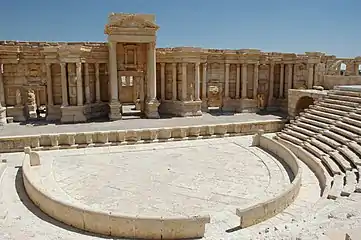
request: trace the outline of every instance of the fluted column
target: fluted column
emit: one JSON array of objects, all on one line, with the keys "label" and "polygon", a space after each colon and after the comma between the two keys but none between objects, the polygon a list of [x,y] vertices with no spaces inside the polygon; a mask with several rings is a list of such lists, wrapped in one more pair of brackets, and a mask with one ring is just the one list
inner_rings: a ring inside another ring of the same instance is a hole
[{"label": "fluted column", "polygon": [[62,106],[68,106],[68,92],[66,70],[66,63],[60,63],[61,69],[61,78],[62,96]]},{"label": "fluted column", "polygon": [[188,88],[187,81],[187,63],[182,63],[182,93],[181,95],[182,99],[180,100],[185,101],[187,100],[187,86]]},{"label": "fluted column", "polygon": [[236,94],[235,98],[238,99],[240,98],[240,64],[237,64],[236,79],[236,91],[235,96]]},{"label": "fluted column", "polygon": [[195,99],[196,101],[200,101],[200,63],[195,63]]},{"label": "fluted column", "polygon": [[77,64],[76,62],[76,74],[77,82],[76,80],[77,94],[77,106],[82,106],[83,104],[83,88],[82,71],[82,63],[78,62]]},{"label": "fluted column", "polygon": [[203,67],[202,80],[202,100],[205,100],[207,97],[207,63],[203,63]]},{"label": "fluted column", "polygon": [[287,90],[292,88],[293,83],[292,85],[293,72],[292,70],[293,66],[292,65],[294,64],[288,64],[286,65],[287,69]]},{"label": "fluted column", "polygon": [[84,63],[84,77],[85,93],[85,98],[86,104],[90,104],[91,102],[90,86],[89,69],[89,65],[88,63]]},{"label": "fluted column", "polygon": [[0,64],[0,106],[5,106],[5,99],[4,84],[3,80],[4,64]]},{"label": "fluted column", "polygon": [[172,100],[175,101],[177,100],[177,63],[172,63]]},{"label": "fluted column", "polygon": [[225,66],[225,98],[229,98],[229,78],[230,68],[230,64],[226,63]]},{"label": "fluted column", "polygon": [[279,94],[279,98],[283,98],[284,96],[284,66],[283,62],[280,66],[280,83]]},{"label": "fluted column", "polygon": [[308,89],[312,89],[314,80],[314,64],[309,64],[308,67],[308,76],[307,87]]},{"label": "fluted column", "polygon": [[115,103],[119,102],[118,93],[118,89],[117,70],[117,66],[116,47],[117,42],[109,42],[109,65],[108,63],[109,71],[110,84],[111,92],[110,90],[111,98],[111,102],[115,102]]},{"label": "fluted column", "polygon": [[95,63],[95,87],[96,97],[96,101],[98,104],[101,100],[100,93],[100,84],[99,67],[99,63]]},{"label": "fluted column", "polygon": [[269,107],[272,103],[274,91],[274,63],[271,63],[270,66],[270,72],[269,70],[270,78],[269,94],[268,97],[268,105]]},{"label": "fluted column", "polygon": [[160,63],[161,69],[161,100],[164,101],[165,99],[166,86],[165,85],[165,63]]},{"label": "fluted column", "polygon": [[53,105],[53,92],[51,72],[51,63],[46,63],[46,68],[47,84],[47,100],[49,106]]},{"label": "fluted column", "polygon": [[149,91],[148,94],[148,99],[149,101],[153,101],[156,100],[156,59],[155,44],[154,42],[152,43],[148,43],[148,51],[147,55],[148,59],[147,64],[147,76],[148,82],[147,87]]},{"label": "fluted column", "polygon": [[247,81],[248,83],[247,78],[247,64],[243,63],[242,66],[242,93],[241,95],[242,99],[247,99]]},{"label": "fluted column", "polygon": [[257,63],[255,64],[254,65],[254,76],[253,91],[253,99],[257,99],[258,90],[259,72],[259,64]]}]

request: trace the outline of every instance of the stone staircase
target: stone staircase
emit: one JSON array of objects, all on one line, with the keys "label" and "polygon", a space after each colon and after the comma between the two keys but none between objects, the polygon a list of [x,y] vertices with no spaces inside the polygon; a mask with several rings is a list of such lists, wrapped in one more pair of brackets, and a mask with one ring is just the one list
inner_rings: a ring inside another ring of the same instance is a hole
[{"label": "stone staircase", "polygon": [[356,92],[340,90],[331,90],[324,98],[316,102],[288,124],[281,132],[277,133],[277,138],[286,143],[295,146],[299,146],[311,160],[317,163],[315,166],[320,166],[328,176],[327,177],[330,181],[330,188],[327,189],[326,196],[330,199],[335,199],[341,196],[349,197],[352,192],[361,193],[361,181],[360,177],[361,167],[361,92]]}]

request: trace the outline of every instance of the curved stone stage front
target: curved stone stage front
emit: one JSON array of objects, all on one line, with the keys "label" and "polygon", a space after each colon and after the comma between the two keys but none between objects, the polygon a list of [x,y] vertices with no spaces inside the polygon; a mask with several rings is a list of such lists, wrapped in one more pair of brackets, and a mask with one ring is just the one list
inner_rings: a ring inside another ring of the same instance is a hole
[{"label": "curved stone stage front", "polygon": [[[283,192],[291,182],[289,174],[281,162],[268,153],[256,147],[251,147],[252,137],[239,137],[189,141],[171,142],[167,144],[146,144],[122,146],[46,151],[39,152],[42,160],[42,168],[48,168],[38,181],[42,183],[45,191],[53,195],[54,199],[60,196],[68,198],[63,200],[73,202],[87,207],[94,210],[122,213],[126,216],[138,216],[148,218],[162,217],[164,219],[171,218],[190,218],[194,216],[210,216],[211,223],[206,225],[206,235],[217,235],[239,225],[239,217],[234,213],[237,208],[246,208],[275,197]],[[56,185],[55,189],[62,189],[63,195],[51,190],[51,186],[47,180],[50,172]]]}]

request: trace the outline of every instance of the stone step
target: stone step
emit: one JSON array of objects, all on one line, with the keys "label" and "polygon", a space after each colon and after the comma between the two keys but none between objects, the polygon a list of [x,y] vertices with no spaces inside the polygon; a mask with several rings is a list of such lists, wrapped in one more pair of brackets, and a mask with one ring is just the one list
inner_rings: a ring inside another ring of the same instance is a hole
[{"label": "stone step", "polygon": [[343,122],[343,118],[342,121],[336,121],[335,126],[339,127],[358,135],[359,137],[361,134],[361,128],[358,127],[347,123]]},{"label": "stone step", "polygon": [[357,108],[348,106],[336,104],[334,103],[321,102],[317,105],[319,106],[328,108],[342,111],[349,112],[355,111],[355,109]]},{"label": "stone step", "polygon": [[360,127],[361,129],[361,122],[360,120],[356,120],[349,117],[345,117],[341,119],[343,120],[342,121],[345,123],[356,126],[356,127]]},{"label": "stone step", "polygon": [[319,111],[324,112],[335,115],[342,116],[347,116],[348,114],[348,112],[340,110],[338,110],[326,107],[318,106],[314,106],[311,108]]},{"label": "stone step", "polygon": [[350,196],[350,194],[354,192],[356,188],[357,182],[357,177],[355,173],[356,172],[350,171],[346,171],[345,184],[345,185],[341,193],[341,196]]},{"label": "stone step", "polygon": [[326,156],[328,155],[317,147],[308,142],[304,142],[303,144],[303,148],[311,153],[317,157],[322,160],[323,155],[324,156]]},{"label": "stone step", "polygon": [[352,166],[350,162],[345,159],[340,153],[336,151],[332,151],[332,152],[327,153],[337,162],[339,166],[341,166],[344,171],[351,170],[352,170]]},{"label": "stone step", "polygon": [[343,129],[339,127],[333,126],[331,126],[330,129],[331,131],[341,135],[347,138],[353,140],[351,139],[355,139],[359,137],[358,135],[351,132],[347,130]]},{"label": "stone step", "polygon": [[343,117],[341,116],[325,112],[320,111],[315,109],[305,109],[305,112],[308,113],[312,114],[313,115],[318,115],[318,116],[330,119],[339,120]]},{"label": "stone step", "polygon": [[299,145],[300,145],[304,142],[303,141],[286,133],[282,132],[283,133],[276,133],[278,137],[279,137],[286,140],[296,144]]},{"label": "stone step", "polygon": [[314,138],[311,138],[307,141],[309,142],[313,145],[320,149],[326,153],[331,152],[329,151],[334,151],[334,149],[328,145]]},{"label": "stone step", "polygon": [[298,121],[296,121],[292,124],[296,124],[294,125],[307,129],[316,133],[319,133],[324,130],[324,129],[305,123]]},{"label": "stone step", "polygon": [[337,141],[342,144],[346,144],[351,141],[351,140],[342,136],[341,135],[329,130],[327,130],[323,132],[323,136],[324,135],[333,139]]},{"label": "stone step", "polygon": [[327,98],[332,99],[345,101],[357,103],[361,103],[361,98],[357,97],[347,96],[343,95],[339,95],[330,93],[327,96]]},{"label": "stone step", "polygon": [[345,96],[357,97],[361,97],[361,93],[356,91],[339,90],[332,89],[334,90],[330,90],[329,93],[330,94],[340,95]]},{"label": "stone step", "polygon": [[332,124],[336,121],[334,120],[329,118],[323,117],[316,115],[314,115],[310,113],[306,113],[302,116],[307,118],[310,119],[315,120],[321,122],[329,124]]},{"label": "stone step", "polygon": [[317,134],[313,131],[311,131],[307,129],[305,129],[301,127],[295,125],[291,125],[290,128],[291,129],[295,131],[299,132],[305,135],[311,136],[315,136]]},{"label": "stone step", "polygon": [[321,160],[328,169],[331,174],[332,172],[332,175],[339,174],[343,173],[342,172],[338,165],[337,165],[333,159],[331,159],[331,157],[327,155],[321,157]]},{"label": "stone step", "polygon": [[325,99],[321,100],[327,103],[337,104],[340,105],[352,107],[356,107],[360,106],[360,103],[351,102],[347,101],[333,99],[327,98],[323,98]]},{"label": "stone step", "polygon": [[322,128],[327,129],[329,126],[330,125],[319,121],[314,120],[303,117],[300,117],[298,120],[302,122],[316,126]]},{"label": "stone step", "polygon": [[354,141],[350,141],[352,142],[348,142],[346,145],[354,152],[358,154],[358,156],[361,156],[361,145]]},{"label": "stone step", "polygon": [[342,188],[343,190],[344,180],[344,175],[338,174],[336,174],[333,178],[333,183],[328,194],[328,198],[334,200],[341,196]]},{"label": "stone step", "polygon": [[342,146],[342,144],[334,140],[333,139],[321,134],[317,134],[316,136],[313,136],[317,139],[327,144],[335,149],[336,149],[341,146]]},{"label": "stone step", "polygon": [[360,166],[361,166],[361,158],[354,152],[349,148],[347,146],[343,146],[336,149],[345,156],[347,156],[345,157],[355,165]]},{"label": "stone step", "polygon": [[353,112],[351,113],[350,113],[348,117],[349,117],[353,119],[360,120],[361,122],[361,114],[360,114]]},{"label": "stone step", "polygon": [[293,130],[289,129],[286,129],[281,132],[284,132],[292,136],[304,141],[310,138],[309,137],[309,136],[303,134]]}]

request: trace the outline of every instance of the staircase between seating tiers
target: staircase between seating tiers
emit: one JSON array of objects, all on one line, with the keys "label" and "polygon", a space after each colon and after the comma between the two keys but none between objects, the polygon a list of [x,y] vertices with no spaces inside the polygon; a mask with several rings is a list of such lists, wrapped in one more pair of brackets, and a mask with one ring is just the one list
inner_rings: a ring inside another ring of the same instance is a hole
[{"label": "staircase between seating tiers", "polygon": [[[304,155],[308,157],[310,161],[313,161],[312,166],[316,166],[323,169],[329,180],[329,188],[325,190],[323,195],[330,199],[335,199],[342,196],[347,197],[352,193],[361,193],[361,181],[360,177],[361,167],[361,92],[340,90],[330,90],[325,97],[317,101],[288,124],[285,127],[281,132],[277,133],[276,138],[281,142],[289,146],[296,147],[302,150]],[[318,169],[311,169],[314,171],[320,170]]]}]

